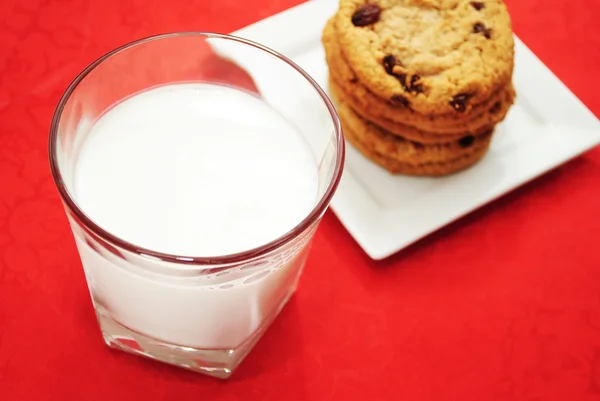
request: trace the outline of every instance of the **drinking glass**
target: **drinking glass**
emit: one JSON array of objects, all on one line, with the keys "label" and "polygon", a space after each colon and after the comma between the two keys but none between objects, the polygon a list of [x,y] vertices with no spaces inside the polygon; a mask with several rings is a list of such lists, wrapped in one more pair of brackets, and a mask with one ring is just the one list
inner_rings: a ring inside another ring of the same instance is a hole
[{"label": "drinking glass", "polygon": [[[82,262],[91,298],[105,343],[111,347],[217,377],[227,379],[249,352],[295,291],[308,254],[312,238],[333,196],[341,177],[344,158],[344,143],[339,121],[331,101],[315,81],[290,59],[260,44],[233,36],[211,33],[174,33],[146,38],[115,49],[94,62],[76,77],[60,100],[50,126],[49,153],[52,174],[64,206]],[[312,208],[302,221],[283,235],[266,244],[240,253],[219,256],[166,254],[154,249],[144,249],[104,229],[93,221],[80,207],[73,189],[77,158],[82,144],[97,120],[114,105],[140,92],[164,85],[195,82],[225,85],[252,93],[284,117],[303,138],[312,152],[318,171],[318,193]]]}]

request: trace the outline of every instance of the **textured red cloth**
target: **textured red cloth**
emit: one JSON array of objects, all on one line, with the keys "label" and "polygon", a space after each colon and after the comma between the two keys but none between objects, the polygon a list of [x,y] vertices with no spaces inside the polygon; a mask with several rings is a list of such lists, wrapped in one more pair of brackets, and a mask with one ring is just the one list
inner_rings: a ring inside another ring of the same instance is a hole
[{"label": "textured red cloth", "polygon": [[[107,349],[101,341],[74,243],[49,172],[46,148],[48,128],[55,104],[71,79],[91,61],[110,49],[139,37],[176,30],[205,30],[229,32],[296,4],[300,0],[168,0],[53,0],[0,0],[0,401],[89,400],[437,400],[600,400],[600,149],[590,152],[446,228],[384,262],[374,263],[364,254],[330,211],[323,220],[297,294],[230,381],[223,382]],[[600,2],[593,0],[509,0],[516,32],[598,116],[600,112],[600,27]]]}]

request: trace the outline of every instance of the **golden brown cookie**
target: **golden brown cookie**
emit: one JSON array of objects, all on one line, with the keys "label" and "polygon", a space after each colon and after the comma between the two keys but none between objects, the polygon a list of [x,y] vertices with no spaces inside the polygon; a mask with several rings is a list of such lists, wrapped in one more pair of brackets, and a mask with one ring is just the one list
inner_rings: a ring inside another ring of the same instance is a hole
[{"label": "golden brown cookie", "polygon": [[361,83],[356,75],[349,67],[339,49],[332,19],[326,25],[322,37],[327,62],[330,72],[330,80],[334,81],[348,103],[358,112],[362,111],[363,115],[368,112],[370,119],[383,126],[396,123],[433,133],[448,134],[452,135],[458,132],[477,132],[487,127],[494,125],[503,120],[514,101],[515,95],[514,89],[511,83],[487,100],[471,108],[469,112],[463,113],[452,112],[438,115],[425,115],[417,113],[404,105],[402,100],[395,102],[387,101],[375,95]]},{"label": "golden brown cookie", "polygon": [[411,109],[423,114],[466,113],[475,105],[484,102],[512,80],[514,45],[510,16],[502,0],[484,0],[477,2],[466,0],[362,0],[340,0],[339,10],[333,19],[341,52],[361,83],[377,96],[390,101],[401,99],[409,104]]},{"label": "golden brown cookie", "polygon": [[437,162],[418,164],[408,164],[380,153],[371,146],[367,144],[349,128],[345,128],[344,131],[345,138],[362,154],[369,159],[385,169],[392,174],[400,174],[420,176],[442,176],[451,174],[465,169],[473,165],[486,155],[487,149],[480,149],[477,151],[461,157],[443,162]]},{"label": "golden brown cookie", "polygon": [[357,114],[364,119],[368,120],[384,129],[392,134],[396,135],[408,140],[424,144],[438,144],[443,143],[456,142],[463,138],[470,136],[479,136],[484,134],[493,129],[493,125],[486,126],[473,130],[468,127],[457,125],[454,132],[443,133],[443,134],[425,131],[383,118],[376,118],[369,115],[369,109],[361,107],[359,103],[353,100],[352,96],[348,94],[336,83],[330,79],[328,89],[332,97],[336,99],[343,99],[344,103],[351,108],[353,112]]},{"label": "golden brown cookie", "polygon": [[[357,147],[361,152],[366,149],[370,155],[379,155],[376,160],[385,159],[389,162],[387,168],[394,162],[399,166],[404,166],[403,170],[392,170],[399,173],[416,174],[420,171],[425,175],[432,171],[436,171],[436,175],[442,175],[445,171],[452,172],[452,166],[459,166],[466,167],[466,163],[471,160],[476,161],[483,155],[488,148],[492,137],[492,130],[478,137],[466,137],[461,140],[449,143],[426,145],[406,140],[392,134],[360,117],[342,100],[334,98],[340,119],[347,139],[353,144],[358,143]],[[464,163],[453,163],[464,159]]]}]

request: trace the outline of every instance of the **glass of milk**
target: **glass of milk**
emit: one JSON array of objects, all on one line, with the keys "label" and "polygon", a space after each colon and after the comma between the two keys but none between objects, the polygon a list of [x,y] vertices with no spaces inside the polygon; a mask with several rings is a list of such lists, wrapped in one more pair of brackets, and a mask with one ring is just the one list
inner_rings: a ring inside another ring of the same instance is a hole
[{"label": "glass of milk", "polygon": [[207,33],[179,33],[146,38],[112,51],[89,66],[69,86],[58,105],[51,126],[49,146],[52,172],[70,222],[103,338],[108,346],[221,378],[228,377],[256,343],[296,289],[315,232],[341,178],[344,155],[344,141],[334,106],[316,82],[290,59],[259,44],[231,36]]}]

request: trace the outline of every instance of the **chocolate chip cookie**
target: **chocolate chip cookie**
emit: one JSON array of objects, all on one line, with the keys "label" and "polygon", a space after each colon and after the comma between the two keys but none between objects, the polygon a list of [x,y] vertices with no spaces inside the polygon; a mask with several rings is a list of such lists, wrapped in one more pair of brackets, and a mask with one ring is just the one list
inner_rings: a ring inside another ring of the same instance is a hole
[{"label": "chocolate chip cookie", "polygon": [[389,103],[403,105],[420,114],[427,115],[470,113],[477,104],[488,102],[497,93],[508,86],[512,78],[514,50],[511,22],[507,9],[502,0],[484,0],[476,2],[467,0],[340,0],[339,9],[334,18],[334,26],[341,53],[362,85],[376,96]]},{"label": "chocolate chip cookie", "polygon": [[334,18],[331,18],[326,25],[322,37],[326,59],[330,72],[330,80],[334,81],[348,103],[358,112],[368,110],[370,119],[383,126],[397,123],[433,133],[453,135],[459,132],[478,132],[503,120],[514,101],[515,91],[510,82],[506,87],[502,88],[489,99],[471,107],[469,112],[459,113],[452,111],[437,115],[433,114],[426,115],[415,112],[411,109],[407,98],[399,97],[392,101],[378,97],[361,83],[358,77],[350,68],[340,50],[334,26]]}]

